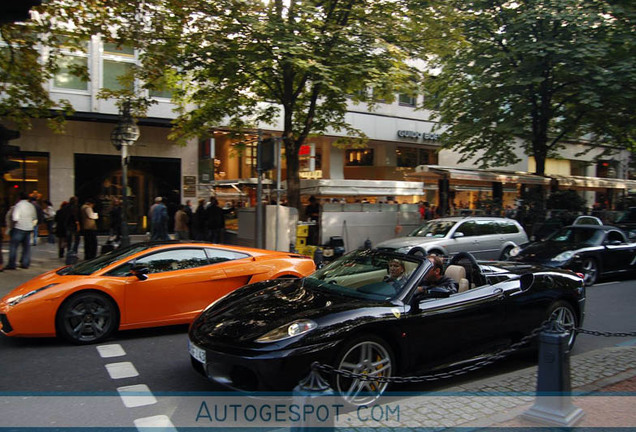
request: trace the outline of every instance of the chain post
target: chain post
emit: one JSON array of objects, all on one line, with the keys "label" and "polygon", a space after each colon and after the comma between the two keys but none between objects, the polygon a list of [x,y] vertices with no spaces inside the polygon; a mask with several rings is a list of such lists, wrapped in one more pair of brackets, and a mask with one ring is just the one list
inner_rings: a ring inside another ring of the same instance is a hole
[{"label": "chain post", "polygon": [[534,405],[522,415],[526,419],[550,425],[569,427],[578,422],[584,416],[584,411],[580,408],[573,406],[571,399],[570,364],[569,358],[568,343],[570,336],[568,332],[560,331],[553,327],[542,332],[539,337],[540,344],[539,349],[539,359],[537,383],[537,394]]},{"label": "chain post", "polygon": [[[317,362],[313,362],[309,375],[296,386],[293,391],[293,399],[292,403],[296,406],[304,407],[305,406],[312,406],[312,399],[336,396],[329,383],[319,374],[320,366]],[[302,415],[299,421],[291,428],[290,432],[297,432],[319,430],[322,432],[331,432],[335,431],[335,417],[330,414],[324,422],[317,418]]]}]

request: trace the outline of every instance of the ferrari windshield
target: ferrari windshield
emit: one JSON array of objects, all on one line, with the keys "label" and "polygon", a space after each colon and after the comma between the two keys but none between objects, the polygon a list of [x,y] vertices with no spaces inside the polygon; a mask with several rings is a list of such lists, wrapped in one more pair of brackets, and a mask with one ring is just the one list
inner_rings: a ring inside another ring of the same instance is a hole
[{"label": "ferrari windshield", "polygon": [[369,250],[362,250],[350,253],[329,264],[306,278],[306,283],[311,287],[353,297],[375,300],[386,300],[397,296],[406,287],[410,285],[410,280],[420,266],[424,265],[421,260],[415,257]]},{"label": "ferrari windshield", "polygon": [[602,230],[581,226],[573,227],[567,227],[560,229],[546,240],[553,243],[573,245],[592,246],[601,244],[604,238],[604,231]]},{"label": "ferrari windshield", "polygon": [[445,237],[452,228],[457,222],[455,221],[437,221],[433,220],[418,228],[409,234],[409,236],[416,237],[436,237],[440,238]]},{"label": "ferrari windshield", "polygon": [[138,243],[127,247],[116,249],[109,253],[102,255],[90,260],[84,261],[72,266],[65,267],[57,272],[59,275],[89,275],[125,258],[126,257],[147,249],[151,246],[147,243]]}]

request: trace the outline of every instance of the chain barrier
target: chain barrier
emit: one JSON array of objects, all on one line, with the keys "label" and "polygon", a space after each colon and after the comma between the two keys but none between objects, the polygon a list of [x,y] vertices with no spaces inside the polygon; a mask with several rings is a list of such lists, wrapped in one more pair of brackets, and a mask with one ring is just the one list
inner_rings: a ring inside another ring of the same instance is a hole
[{"label": "chain barrier", "polygon": [[602,331],[588,330],[580,328],[573,329],[578,333],[590,335],[594,336],[613,337],[636,337],[636,332],[612,332]]},{"label": "chain barrier", "polygon": [[[315,361],[312,365],[312,369],[324,372],[332,375],[336,374],[351,379],[357,379],[361,381],[372,381],[378,383],[416,383],[427,382],[451,378],[476,371],[507,357],[522,348],[544,330],[554,329],[555,325],[553,321],[545,320],[540,326],[536,328],[530,333],[509,347],[473,364],[457,369],[445,372],[417,376],[399,377],[376,376],[369,374],[354,373],[350,371],[338,369],[330,365],[322,364]],[[611,332],[587,330],[582,328],[564,328],[561,327],[556,330],[574,331],[577,333],[607,337],[636,337],[636,332]]]}]

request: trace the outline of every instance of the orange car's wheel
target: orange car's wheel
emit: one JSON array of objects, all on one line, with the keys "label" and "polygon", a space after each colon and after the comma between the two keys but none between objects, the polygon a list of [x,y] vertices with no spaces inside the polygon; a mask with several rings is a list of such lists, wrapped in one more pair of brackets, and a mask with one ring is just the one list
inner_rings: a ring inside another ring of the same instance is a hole
[{"label": "orange car's wheel", "polygon": [[109,297],[97,292],[82,292],[72,296],[63,303],[59,309],[56,318],[56,326],[58,335],[75,344],[88,344],[100,342],[108,337],[118,327],[119,317],[118,309],[115,304]]}]

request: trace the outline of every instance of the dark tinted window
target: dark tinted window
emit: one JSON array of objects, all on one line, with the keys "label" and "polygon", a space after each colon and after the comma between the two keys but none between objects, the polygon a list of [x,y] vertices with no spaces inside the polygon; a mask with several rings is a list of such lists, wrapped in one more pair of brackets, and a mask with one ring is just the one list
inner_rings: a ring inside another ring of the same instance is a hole
[{"label": "dark tinted window", "polygon": [[174,249],[164,250],[146,255],[135,260],[127,262],[107,274],[110,276],[121,276],[128,275],[133,264],[146,264],[150,273],[158,273],[170,271],[189,269],[211,264],[202,248],[184,248],[182,249]]},{"label": "dark tinted window", "polygon": [[498,224],[498,233],[508,234],[512,234],[520,232],[517,226],[514,222],[508,221],[499,221]]},{"label": "dark tinted window", "polygon": [[476,222],[474,221],[466,221],[459,226],[455,232],[460,232],[464,234],[464,236],[468,237],[478,235],[479,229]]},{"label": "dark tinted window", "polygon": [[217,263],[222,262],[239,259],[249,258],[251,256],[247,254],[231,251],[221,249],[207,248],[205,250],[208,257],[211,263]]}]

